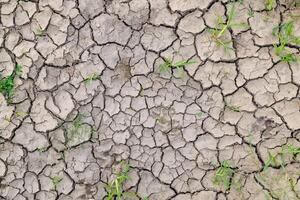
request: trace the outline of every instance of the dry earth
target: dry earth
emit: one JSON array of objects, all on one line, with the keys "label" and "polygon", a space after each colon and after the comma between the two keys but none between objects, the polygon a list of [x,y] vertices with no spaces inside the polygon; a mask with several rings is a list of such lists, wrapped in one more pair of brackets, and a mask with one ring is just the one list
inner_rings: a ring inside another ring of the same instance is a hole
[{"label": "dry earth", "polygon": [[[124,185],[124,190],[136,192],[140,197],[146,197],[150,200],[226,200],[300,199],[300,154],[288,157],[283,167],[273,162],[266,171],[264,167],[272,155],[276,155],[286,144],[300,147],[300,64],[281,62],[272,49],[278,39],[272,35],[273,28],[289,18],[291,13],[299,15],[299,10],[287,8],[285,0],[278,0],[276,10],[266,12],[264,0],[244,0],[242,4],[236,4],[236,21],[249,24],[244,27],[233,28],[228,34],[232,38],[234,50],[225,51],[212,42],[208,28],[215,28],[217,16],[227,16],[231,3],[227,0],[5,0],[0,0],[0,69],[3,78],[9,76],[14,70],[16,63],[22,64],[22,75],[17,79],[12,101],[8,102],[4,95],[0,94],[0,199],[11,200],[73,200],[104,199],[106,195],[105,185],[114,179],[115,169],[123,159],[132,167],[129,173],[130,178]],[[215,171],[226,159],[234,170],[230,190],[214,184]],[[175,69],[170,72],[160,73],[159,67],[167,57],[175,61],[190,60],[197,62],[185,67],[183,76]],[[295,34],[300,36],[300,20],[295,22]],[[294,46],[292,51],[299,52],[299,47]],[[124,199],[138,199],[130,197]]]}]

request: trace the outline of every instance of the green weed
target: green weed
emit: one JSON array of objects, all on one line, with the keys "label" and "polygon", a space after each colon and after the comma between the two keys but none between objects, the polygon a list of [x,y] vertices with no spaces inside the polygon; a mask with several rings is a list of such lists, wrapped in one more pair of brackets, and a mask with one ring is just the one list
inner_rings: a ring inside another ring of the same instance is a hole
[{"label": "green weed", "polygon": [[276,7],[276,0],[265,0],[265,7],[267,11],[271,11],[272,10]]},{"label": "green weed", "polygon": [[65,160],[65,150],[67,149],[64,150],[60,152],[59,151],[60,157],[59,159],[66,161]]},{"label": "green weed", "polygon": [[298,61],[298,57],[287,49],[287,45],[300,45],[300,37],[295,36],[294,33],[294,26],[293,21],[290,21],[290,22],[282,24],[283,25],[278,26],[273,29],[273,35],[278,37],[279,41],[279,44],[274,44],[273,47],[274,45],[275,54],[280,57],[281,61],[288,62],[288,63],[292,62],[296,62]]},{"label": "green weed", "polygon": [[227,22],[223,21],[222,17],[220,15],[217,19],[217,27],[208,30],[210,31],[212,40],[219,46],[221,46],[223,47],[225,51],[232,50],[234,50],[235,49],[231,47],[233,42],[232,41],[231,36],[229,39],[226,35],[226,33],[229,33],[229,30],[235,27],[244,28],[244,27],[248,27],[248,25],[244,23],[234,23],[234,21],[233,21],[236,15],[235,7],[235,3],[234,2],[230,9],[229,13],[227,17]]},{"label": "green weed", "polygon": [[240,112],[240,107],[238,106],[231,105],[229,104],[225,101],[225,107],[234,112]]},{"label": "green weed", "polygon": [[286,157],[290,156],[294,157],[300,154],[300,147],[296,147],[293,145],[289,144],[283,146],[278,153],[274,154],[268,152],[268,156],[264,166],[263,171],[265,171],[271,166],[279,166],[279,165],[283,168],[284,168],[286,161]]},{"label": "green weed", "polygon": [[163,116],[158,116],[155,118],[159,123],[163,124],[167,124],[169,122],[168,119]]},{"label": "green weed", "polygon": [[283,154],[289,154],[293,156],[298,156],[296,155],[300,154],[300,147],[296,147],[290,144],[287,145],[282,147],[281,152]]},{"label": "green weed", "polygon": [[61,181],[62,181],[63,178],[58,176],[53,176],[52,178],[51,176],[52,183],[55,190],[56,190],[56,189]]},{"label": "green weed", "polygon": [[36,150],[38,150],[38,152],[42,153],[46,151],[47,151],[47,147],[40,147]]},{"label": "green weed", "polygon": [[45,30],[43,30],[40,28],[36,30],[35,33],[36,36],[41,37],[45,36],[46,34]]},{"label": "green weed", "polygon": [[75,137],[76,135],[80,134],[80,130],[82,127],[83,126],[82,115],[79,114],[74,120],[71,125],[71,126],[68,130],[67,139],[68,137],[68,142],[72,141]]},{"label": "green weed", "polygon": [[6,117],[5,115],[4,120],[10,123],[11,122],[11,118],[7,116]]},{"label": "green weed", "polygon": [[174,69],[174,68],[178,70],[181,75],[180,75],[182,78],[183,74],[183,68],[188,65],[190,65],[196,63],[195,61],[182,60],[177,62],[173,63],[171,59],[166,58],[164,63],[159,66],[160,72],[163,73],[168,72],[172,69]]},{"label": "green weed", "polygon": [[254,17],[254,11],[250,6],[248,9],[248,16],[250,17]]},{"label": "green weed", "polygon": [[15,113],[16,117],[24,117],[28,115],[29,113],[28,112],[16,111]]},{"label": "green weed", "polygon": [[231,166],[229,162],[230,161],[225,160],[223,162],[222,160],[221,166],[218,168],[214,177],[213,182],[215,185],[223,187],[226,190],[230,189],[231,185],[231,181],[234,175],[234,171]]},{"label": "green weed", "polygon": [[[292,177],[300,173],[297,173],[292,175],[291,172],[286,170],[286,165],[287,165],[286,161],[287,157],[295,159],[295,158],[300,152],[300,147],[297,147],[291,144],[288,144],[281,147],[277,153],[272,153],[268,151],[268,154],[261,173],[255,175],[255,179],[261,184],[265,186],[265,187],[270,189],[266,195],[265,199],[276,199],[280,200],[291,199],[296,199],[297,193],[295,188],[297,181]],[[278,175],[268,173],[271,171],[267,170],[271,167],[276,167],[276,168],[280,167],[281,171],[278,171]]]},{"label": "green weed", "polygon": [[[129,175],[130,167],[130,166],[123,161],[119,164],[121,164],[121,168],[120,172],[116,173],[116,178],[106,185],[107,197],[106,196],[105,200],[112,200],[114,199],[119,200],[126,199],[123,197],[136,197],[141,198],[139,195],[133,192],[127,192],[123,191],[123,186],[124,182],[130,179]],[[147,200],[149,198],[142,198],[143,200]]]},{"label": "green weed", "polygon": [[200,118],[202,117],[204,113],[202,112],[197,112],[196,115],[199,119]]},{"label": "green weed", "polygon": [[82,121],[82,116],[80,115],[78,115],[75,119],[72,124],[73,128],[73,129],[77,130],[82,127],[83,122]]},{"label": "green weed", "polygon": [[268,153],[268,157],[266,161],[264,166],[263,171],[265,171],[271,166],[277,166],[279,163],[278,156],[277,154],[273,154],[269,152]]},{"label": "green weed", "polygon": [[[15,79],[16,77],[20,77],[22,73],[22,66],[20,64],[16,64],[16,65],[12,73],[7,77],[0,80],[0,92],[5,96],[9,103],[10,103],[13,97],[14,93],[15,83]],[[1,74],[0,73],[0,78],[1,78]]]},{"label": "green weed", "polygon": [[94,73],[90,75],[85,78],[84,81],[85,84],[89,84],[93,81],[98,80],[100,79],[100,75],[95,73]]}]

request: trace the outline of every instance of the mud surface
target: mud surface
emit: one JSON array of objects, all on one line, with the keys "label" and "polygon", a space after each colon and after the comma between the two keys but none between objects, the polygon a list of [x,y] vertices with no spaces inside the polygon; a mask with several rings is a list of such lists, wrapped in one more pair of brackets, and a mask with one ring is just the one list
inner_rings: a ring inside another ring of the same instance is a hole
[{"label": "mud surface", "polygon": [[[232,4],[225,0],[35,0],[30,1],[0,0],[0,70],[3,77],[8,77],[14,70],[17,63],[22,65],[22,75],[15,80],[14,96],[10,102],[0,93],[0,200],[73,200],[104,199],[106,195],[105,185],[113,180],[115,170],[123,159],[132,167],[129,173],[130,178],[123,186],[124,190],[137,193],[139,197],[128,197],[124,199],[136,199],[147,196],[151,200],[225,200],[300,199],[299,154],[287,153],[270,162],[272,155],[279,155],[287,145],[300,147],[300,64],[281,62],[274,53],[273,44],[278,43],[278,38],[272,35],[273,28],[291,19],[291,15],[300,16],[299,8],[288,8],[287,1],[279,1],[275,11],[266,11],[263,0],[244,0],[243,4],[237,3],[235,22],[247,25],[235,27],[226,32],[228,38],[233,41],[231,48],[226,51],[212,40],[210,28],[214,28],[219,17],[225,20]],[[227,160],[235,173],[230,177],[231,185],[229,189],[215,183],[215,174],[218,167]],[[167,57],[174,62],[183,60],[196,61],[181,70],[175,69],[161,73],[159,67]],[[300,36],[300,21],[295,19],[295,34]],[[298,53],[300,47],[290,46],[293,52]]]}]

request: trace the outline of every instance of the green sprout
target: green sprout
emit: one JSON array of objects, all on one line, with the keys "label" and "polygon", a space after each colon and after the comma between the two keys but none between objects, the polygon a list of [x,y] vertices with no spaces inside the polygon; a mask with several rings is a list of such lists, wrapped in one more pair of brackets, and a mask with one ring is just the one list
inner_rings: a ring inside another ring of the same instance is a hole
[{"label": "green sprout", "polygon": [[296,147],[290,144],[288,145],[287,145],[282,148],[282,152],[285,153],[289,154],[293,156],[295,156],[299,154],[300,154],[300,147]]},{"label": "green sprout", "polygon": [[[4,78],[0,79],[0,92],[5,96],[9,103],[10,103],[13,97],[14,93],[15,83],[15,79],[16,77],[20,77],[22,73],[22,66],[20,64],[16,64],[16,65],[12,73],[8,77]],[[1,74],[0,73],[0,78],[1,78]]]},{"label": "green sprout", "polygon": [[254,17],[254,11],[250,6],[248,9],[248,16],[250,17]]},{"label": "green sprout", "polygon": [[80,115],[78,115],[73,122],[72,125],[75,130],[77,130],[82,127],[83,122],[82,121],[82,116]]},{"label": "green sprout", "polygon": [[47,151],[47,147],[41,147],[37,148],[38,152],[42,153]]},{"label": "green sprout", "polygon": [[[270,166],[276,166],[281,165],[282,168],[284,168],[285,164],[285,160],[286,156],[290,156],[294,157],[300,154],[300,147],[295,147],[294,145],[288,144],[289,145],[284,145],[278,153],[274,154],[268,152],[268,157],[266,163],[265,161],[264,169],[262,170],[266,171]],[[279,157],[281,158],[279,161]]]},{"label": "green sprout", "polygon": [[209,32],[210,30],[212,40],[219,46],[221,46],[223,47],[225,51],[232,50],[235,48],[231,47],[233,42],[232,41],[231,37],[229,38],[224,34],[229,33],[229,30],[235,27],[242,28],[247,27],[249,26],[245,23],[234,23],[233,21],[236,15],[235,7],[235,3],[233,3],[227,17],[227,21],[225,22],[220,15],[219,17],[218,15],[217,22],[217,26],[218,27],[209,29]]},{"label": "green sprout", "polygon": [[100,79],[100,75],[96,73],[94,73],[90,75],[85,78],[84,81],[85,84],[89,84],[93,81],[98,80]]},{"label": "green sprout", "polygon": [[56,190],[56,189],[61,181],[62,181],[63,178],[58,176],[53,176],[55,177],[51,177],[52,183],[55,190]]},{"label": "green sprout", "polygon": [[240,112],[240,106],[236,106],[228,104],[225,100],[225,107],[234,112]]},{"label": "green sprout", "polygon": [[160,72],[162,73],[167,72],[174,68],[178,70],[179,71],[181,75],[179,76],[183,77],[183,68],[188,65],[190,65],[196,63],[195,61],[182,60],[174,63],[172,63],[171,59],[166,58],[164,63],[159,66]]},{"label": "green sprout", "polygon": [[159,123],[163,124],[167,124],[168,123],[168,119],[163,116],[158,116],[155,118]]},{"label": "green sprout", "polygon": [[15,113],[16,117],[23,117],[29,114],[27,113],[29,112],[16,111]]},{"label": "green sprout", "polygon": [[105,200],[111,200],[115,199],[118,200],[127,199],[123,197],[137,197],[140,199],[144,200],[148,200],[148,198],[147,197],[141,198],[137,193],[131,192],[127,192],[123,191],[123,185],[125,182],[126,181],[130,179],[129,174],[130,168],[131,170],[130,166],[123,161],[120,162],[121,166],[121,171],[117,173],[116,174],[116,178],[106,185],[107,196],[106,196]]},{"label": "green sprout", "polygon": [[76,135],[80,134],[81,131],[80,130],[82,127],[83,126],[82,115],[79,114],[74,120],[72,123],[70,128],[69,128],[67,136],[68,140],[68,141],[72,141],[76,136]]},{"label": "green sprout", "polygon": [[271,11],[272,10],[276,7],[276,0],[265,0],[265,7],[267,11]]},{"label": "green sprout", "polygon": [[202,112],[197,112],[196,115],[199,119],[200,118],[202,117],[204,113]]},{"label": "green sprout", "polygon": [[277,159],[277,154],[273,154],[269,152],[268,153],[268,157],[266,161],[264,166],[263,171],[265,171],[271,166],[275,166],[279,164],[278,157]]},{"label": "green sprout", "polygon": [[213,183],[218,186],[221,186],[226,190],[230,189],[231,185],[231,181],[233,177],[234,173],[234,171],[231,166],[229,162],[230,161],[225,160],[223,161],[222,161],[221,165],[217,170],[214,177]]},{"label": "green sprout", "polygon": [[35,31],[35,35],[39,37],[41,37],[45,36],[46,33],[44,32],[46,31],[40,28],[39,28]]},{"label": "green sprout", "polygon": [[278,37],[279,41],[279,44],[274,44],[273,47],[274,45],[275,54],[280,57],[281,61],[288,62],[288,63],[292,62],[296,62],[298,61],[298,57],[287,49],[286,46],[289,45],[300,45],[300,37],[296,37],[294,34],[294,26],[293,21],[291,21],[287,23],[283,23],[282,25],[278,26],[273,29],[273,35]]}]

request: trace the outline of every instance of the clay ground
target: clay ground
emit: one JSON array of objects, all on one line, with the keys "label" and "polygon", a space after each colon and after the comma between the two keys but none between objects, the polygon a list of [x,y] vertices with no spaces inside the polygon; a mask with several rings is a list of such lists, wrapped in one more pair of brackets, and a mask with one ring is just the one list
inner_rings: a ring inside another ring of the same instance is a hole
[{"label": "clay ground", "polygon": [[[229,48],[225,49],[212,38],[212,28],[216,28],[217,20],[225,22],[233,3],[228,0],[13,0],[0,0],[0,69],[2,79],[15,73],[13,94],[9,100],[4,91],[0,95],[0,200],[99,200],[105,198],[108,190],[105,186],[115,180],[118,170],[126,165],[131,166],[126,182],[122,184],[124,191],[132,191],[131,197],[124,195],[122,199],[183,200],[262,200],[266,199],[291,200],[300,199],[300,150],[300,65],[296,62],[283,62],[275,55],[273,45],[279,42],[277,37],[272,34],[274,27],[288,21],[294,16],[295,34],[300,36],[299,8],[289,7],[287,0],[278,0],[275,10],[266,11],[264,0],[245,0],[235,4],[235,23],[243,23],[245,26],[234,26],[223,33],[229,43]],[[181,61],[192,62],[183,67],[160,71],[160,67],[168,58],[174,63]],[[299,51],[299,45],[290,45],[291,49],[296,55]],[[21,72],[17,74],[17,63],[21,68]]]}]

